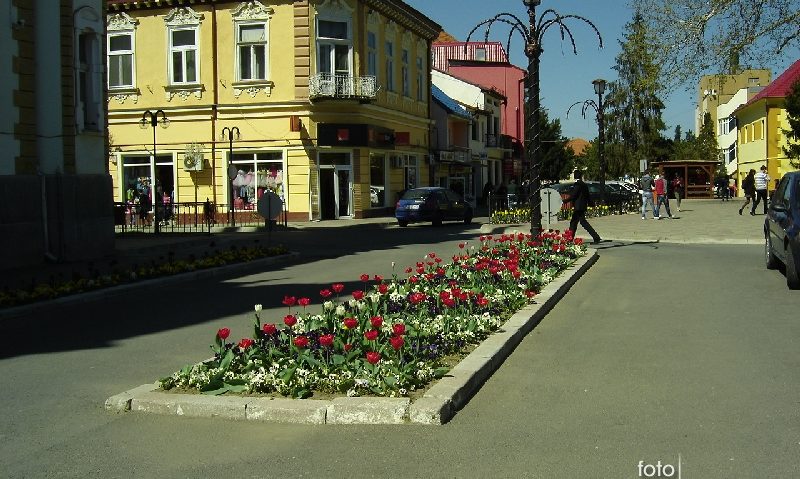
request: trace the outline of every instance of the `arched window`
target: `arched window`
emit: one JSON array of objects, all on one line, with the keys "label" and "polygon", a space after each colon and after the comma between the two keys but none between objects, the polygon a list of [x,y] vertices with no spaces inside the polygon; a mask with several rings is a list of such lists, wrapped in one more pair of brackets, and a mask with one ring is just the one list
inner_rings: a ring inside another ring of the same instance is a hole
[{"label": "arched window", "polygon": [[101,15],[93,8],[89,6],[82,6],[74,12],[74,64],[76,93],[76,123],[78,131],[101,131],[103,123],[103,113],[101,102],[103,94],[102,83],[103,65],[100,36],[103,29]]}]

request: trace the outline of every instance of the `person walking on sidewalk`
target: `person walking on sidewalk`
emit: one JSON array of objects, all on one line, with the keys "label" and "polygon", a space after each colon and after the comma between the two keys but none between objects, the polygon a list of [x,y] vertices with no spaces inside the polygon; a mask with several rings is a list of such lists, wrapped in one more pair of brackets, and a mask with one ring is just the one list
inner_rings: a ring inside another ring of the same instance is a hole
[{"label": "person walking on sidewalk", "polygon": [[601,239],[599,235],[589,223],[586,218],[586,212],[589,206],[594,206],[593,200],[591,199],[588,187],[582,180],[582,171],[576,170],[574,174],[575,182],[572,192],[569,198],[563,199],[564,203],[573,203],[573,212],[568,230],[571,231],[573,237],[574,237],[578,223],[592,236],[594,245],[600,243]]},{"label": "person walking on sidewalk", "polygon": [[642,199],[642,205],[641,212],[643,221],[645,219],[648,205],[653,212],[653,218],[656,219],[657,215],[655,207],[653,203],[653,194],[654,184],[653,179],[650,175],[648,170],[645,170],[639,181],[640,191]]},{"label": "person walking on sidewalk", "polygon": [[678,209],[679,213],[681,210],[681,199],[683,196],[683,183],[679,173],[675,173],[674,179],[670,182],[675,196]]},{"label": "person walking on sidewalk", "polygon": [[655,209],[655,216],[661,219],[660,210],[661,205],[664,204],[668,217],[672,218],[669,204],[668,191],[668,183],[666,179],[660,175],[656,175],[655,186],[657,201]]},{"label": "person walking on sidewalk", "polygon": [[745,196],[745,202],[739,210],[739,215],[742,215],[743,211],[748,205],[750,202],[755,200],[755,180],[754,178],[756,173],[755,169],[750,169],[747,175],[742,182],[742,188],[744,192]]},{"label": "person walking on sidewalk", "polygon": [[767,186],[770,180],[770,179],[766,172],[766,166],[761,166],[760,172],[755,174],[754,180],[755,184],[755,199],[752,206],[750,214],[755,216],[755,210],[759,203],[763,200],[763,207],[764,215],[767,215]]}]

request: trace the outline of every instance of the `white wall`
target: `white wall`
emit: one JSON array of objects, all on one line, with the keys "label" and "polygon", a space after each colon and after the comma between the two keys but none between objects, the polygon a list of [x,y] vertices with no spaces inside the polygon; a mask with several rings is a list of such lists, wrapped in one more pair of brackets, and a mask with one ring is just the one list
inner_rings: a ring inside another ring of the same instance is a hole
[{"label": "white wall", "polygon": [[12,39],[12,29],[17,27],[16,9],[12,7],[10,0],[0,0],[0,45],[4,45],[0,50],[0,113],[0,163],[0,175],[11,175],[15,173],[15,158],[20,154],[19,143],[13,136],[14,126],[19,120],[19,109],[13,105],[13,93],[18,87],[18,76],[12,73],[12,58],[18,53],[18,46]]}]

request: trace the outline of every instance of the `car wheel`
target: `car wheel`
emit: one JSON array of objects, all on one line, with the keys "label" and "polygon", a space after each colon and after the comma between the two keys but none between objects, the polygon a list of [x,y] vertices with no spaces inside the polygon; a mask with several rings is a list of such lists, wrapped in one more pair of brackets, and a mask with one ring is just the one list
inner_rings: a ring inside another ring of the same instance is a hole
[{"label": "car wheel", "polygon": [[432,225],[435,226],[441,226],[442,224],[442,213],[437,211],[434,215],[432,221]]},{"label": "car wheel", "polygon": [[401,227],[405,227],[409,225],[408,221],[402,220],[398,220],[398,225]]},{"label": "car wheel", "polygon": [[788,244],[786,252],[786,279],[788,288],[793,290],[800,289],[800,277],[798,274],[798,269],[794,255],[792,251],[792,246]]},{"label": "car wheel", "polygon": [[769,233],[766,233],[765,238],[765,249],[766,269],[777,269],[779,261],[773,252],[771,240]]}]

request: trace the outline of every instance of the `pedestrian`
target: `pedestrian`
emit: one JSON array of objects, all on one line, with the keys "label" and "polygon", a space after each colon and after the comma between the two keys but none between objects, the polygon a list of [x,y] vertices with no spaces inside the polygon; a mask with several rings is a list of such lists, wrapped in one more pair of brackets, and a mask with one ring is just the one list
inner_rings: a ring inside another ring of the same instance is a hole
[{"label": "pedestrian", "polygon": [[742,182],[742,188],[744,192],[745,196],[745,202],[739,210],[739,215],[742,215],[743,211],[747,206],[750,202],[755,200],[755,182],[754,177],[756,173],[755,169],[750,169],[747,175]]},{"label": "pedestrian", "polygon": [[755,210],[759,203],[763,200],[763,211],[765,216],[767,213],[767,186],[770,180],[770,179],[766,171],[767,170],[766,166],[761,166],[760,171],[754,175],[755,189],[755,199],[751,208],[750,214],[754,216],[755,214]]},{"label": "pedestrian", "polygon": [[568,198],[561,200],[565,203],[573,203],[573,211],[568,230],[571,231],[573,237],[574,237],[578,223],[592,236],[594,245],[600,243],[601,239],[599,235],[589,223],[586,218],[586,212],[589,206],[594,206],[594,202],[591,198],[588,187],[582,180],[582,171],[577,169],[574,173],[575,182],[571,194]]},{"label": "pedestrian", "polygon": [[660,213],[660,208],[662,204],[664,205],[668,216],[672,218],[669,204],[668,191],[668,183],[666,179],[660,175],[656,175],[655,183],[655,187],[657,199],[657,203],[655,209],[655,216],[662,220]]},{"label": "pedestrian", "polygon": [[653,211],[653,218],[656,219],[657,215],[653,201],[653,196],[652,192],[654,188],[654,184],[653,179],[650,175],[648,170],[645,170],[639,181],[640,191],[642,198],[642,206],[641,211],[643,220],[646,219],[647,206],[649,205],[651,210]]},{"label": "pedestrian", "polygon": [[679,213],[681,210],[681,199],[683,196],[683,183],[679,173],[675,173],[675,175],[671,183],[672,188],[675,196],[678,209]]}]

